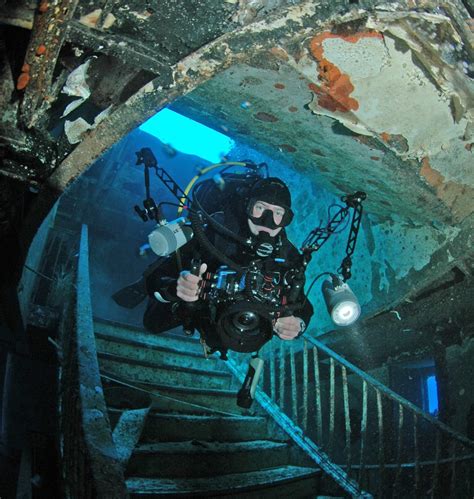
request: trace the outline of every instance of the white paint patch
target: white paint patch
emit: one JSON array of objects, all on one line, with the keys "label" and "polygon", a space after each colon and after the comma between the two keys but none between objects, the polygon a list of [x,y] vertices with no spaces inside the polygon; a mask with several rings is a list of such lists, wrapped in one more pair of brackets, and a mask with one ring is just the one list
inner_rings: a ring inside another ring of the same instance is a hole
[{"label": "white paint patch", "polygon": [[132,15],[139,20],[143,21],[148,19],[151,15],[151,13],[147,11],[142,12],[130,11],[130,15]]},{"label": "white paint patch", "polygon": [[325,56],[343,72],[350,75],[354,88],[351,96],[359,102],[360,107],[354,113],[359,123],[364,125],[366,129],[376,134],[386,132],[392,135],[402,135],[407,141],[409,149],[405,156],[420,159],[426,156],[431,156],[441,151],[441,146],[460,139],[466,126],[466,120],[462,119],[458,124],[453,123],[449,96],[440,92],[414,62],[411,50],[401,51],[396,48],[394,39],[385,36],[385,43],[380,39],[369,38],[360,40],[356,43],[345,42],[339,39],[326,39],[325,44]]},{"label": "white paint patch", "polygon": [[80,23],[89,27],[96,27],[102,13],[102,9],[95,9],[95,10],[81,17],[79,20]]},{"label": "white paint patch", "polygon": [[62,117],[66,116],[79,106],[89,97],[91,93],[86,81],[87,72],[91,61],[94,57],[92,57],[83,64],[70,73],[61,91],[61,92],[70,96],[75,96],[80,98],[73,101],[66,107],[61,116]]},{"label": "white paint patch", "polygon": [[91,129],[92,129],[92,125],[91,125],[86,121],[82,118],[79,118],[74,121],[65,120],[64,129],[67,138],[70,144],[75,144],[81,142],[84,133]]},{"label": "white paint patch", "polygon": [[109,28],[115,23],[116,19],[116,17],[111,13],[109,13],[106,17],[103,24],[102,28],[104,29],[108,29]]},{"label": "white paint patch", "polygon": [[149,82],[141,88],[126,101],[125,105],[128,106],[133,105],[136,101],[140,99],[142,95],[153,92],[155,89],[153,82]]},{"label": "white paint patch", "polygon": [[91,93],[86,81],[87,72],[90,64],[93,58],[90,58],[83,64],[70,73],[63,88],[62,88],[61,92],[66,94],[70,96],[76,96],[85,99],[89,97]]},{"label": "white paint patch", "polygon": [[336,65],[343,72],[351,75],[351,80],[362,80],[366,78],[372,78],[380,74],[384,67],[388,66],[390,62],[390,55],[382,40],[374,37],[362,38],[355,43],[345,41],[340,38],[329,38],[323,41],[324,56]]}]

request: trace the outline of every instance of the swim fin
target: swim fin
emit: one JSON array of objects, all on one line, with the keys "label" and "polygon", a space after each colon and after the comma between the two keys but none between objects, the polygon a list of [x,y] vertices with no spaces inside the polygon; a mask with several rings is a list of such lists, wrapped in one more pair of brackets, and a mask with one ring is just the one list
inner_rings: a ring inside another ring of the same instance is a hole
[{"label": "swim fin", "polygon": [[142,277],[141,279],[132,284],[125,287],[118,291],[112,295],[112,299],[120,306],[125,308],[132,309],[139,305],[146,299],[148,295],[146,289],[145,281]]}]

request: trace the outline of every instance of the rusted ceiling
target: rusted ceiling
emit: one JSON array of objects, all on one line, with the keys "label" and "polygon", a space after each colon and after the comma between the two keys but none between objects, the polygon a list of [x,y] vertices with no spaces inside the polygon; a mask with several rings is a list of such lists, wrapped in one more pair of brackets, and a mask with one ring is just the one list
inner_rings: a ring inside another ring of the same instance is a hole
[{"label": "rusted ceiling", "polygon": [[34,2],[3,2],[1,55],[4,63],[1,76],[3,114],[1,120],[2,176],[40,190],[22,229],[27,242],[59,194],[104,151],[166,104],[290,165],[312,183],[337,194],[362,189],[368,193],[367,209],[375,220],[400,220],[415,227],[436,225],[445,235],[463,233],[463,253],[472,255],[472,241],[464,234],[471,229],[474,208],[473,141],[473,45],[472,1],[340,1],[336,2],[232,0],[222,1],[124,1],[42,0],[38,5]]}]

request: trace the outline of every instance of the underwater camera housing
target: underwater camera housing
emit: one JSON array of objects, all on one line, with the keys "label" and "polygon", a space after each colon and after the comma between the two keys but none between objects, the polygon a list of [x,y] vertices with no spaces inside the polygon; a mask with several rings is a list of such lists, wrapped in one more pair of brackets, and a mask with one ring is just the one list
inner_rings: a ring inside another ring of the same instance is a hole
[{"label": "underwater camera housing", "polygon": [[295,278],[297,271],[286,266],[283,260],[278,259],[264,261],[260,260],[252,261],[245,273],[239,273],[225,266],[220,267],[210,280],[206,282],[204,289],[204,297],[209,302],[218,335],[224,347],[231,350],[243,353],[258,351],[273,335],[273,319],[290,311],[292,307],[285,304],[289,296],[299,292],[303,283]]}]

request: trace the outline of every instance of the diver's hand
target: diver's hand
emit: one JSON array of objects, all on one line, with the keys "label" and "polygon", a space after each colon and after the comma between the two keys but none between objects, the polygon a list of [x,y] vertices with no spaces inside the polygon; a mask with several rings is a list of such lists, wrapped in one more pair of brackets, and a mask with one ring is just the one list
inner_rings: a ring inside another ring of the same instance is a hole
[{"label": "diver's hand", "polygon": [[199,287],[202,276],[207,269],[207,266],[204,262],[200,267],[199,272],[199,276],[193,274],[188,271],[182,271],[177,281],[177,290],[176,295],[182,300],[186,302],[193,302],[198,300],[199,291]]},{"label": "diver's hand", "polygon": [[275,332],[281,339],[286,340],[292,340],[299,336],[303,332],[306,327],[304,322],[300,317],[291,316],[278,318],[274,323],[273,328]]}]

